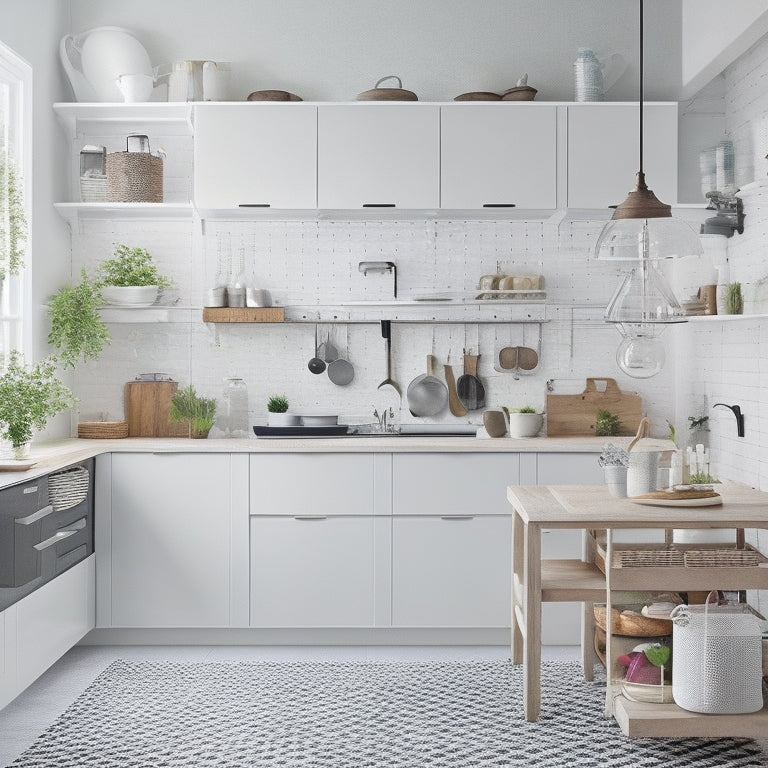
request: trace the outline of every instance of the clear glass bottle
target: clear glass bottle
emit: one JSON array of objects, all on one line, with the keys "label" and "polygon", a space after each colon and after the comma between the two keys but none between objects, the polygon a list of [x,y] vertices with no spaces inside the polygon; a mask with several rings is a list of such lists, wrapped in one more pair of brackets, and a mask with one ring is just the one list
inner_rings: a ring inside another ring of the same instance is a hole
[{"label": "clear glass bottle", "polygon": [[248,437],[248,400],[247,387],[244,379],[237,377],[229,377],[224,379],[225,384],[223,393],[221,427],[227,437],[236,438],[243,438]]}]

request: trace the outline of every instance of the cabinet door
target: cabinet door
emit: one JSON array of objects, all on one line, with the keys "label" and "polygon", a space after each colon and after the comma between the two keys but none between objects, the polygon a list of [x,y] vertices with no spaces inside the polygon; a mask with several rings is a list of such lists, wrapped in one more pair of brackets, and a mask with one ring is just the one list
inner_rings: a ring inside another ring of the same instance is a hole
[{"label": "cabinet door", "polygon": [[513,205],[517,208],[552,209],[556,207],[556,108],[548,106],[505,104],[448,106],[441,109],[441,208],[464,209],[482,209]]},{"label": "cabinet door", "polygon": [[374,513],[374,470],[375,456],[371,454],[255,454],[250,457],[250,514],[301,516],[306,515],[366,515]]},{"label": "cabinet door", "polygon": [[251,572],[250,623],[252,627],[371,627],[374,623],[374,518],[333,518],[327,517],[287,518],[251,516]]},{"label": "cabinet door", "polygon": [[231,105],[199,105],[195,107],[194,191],[195,203],[198,208],[229,208],[241,206],[253,206],[283,209],[314,209],[316,205],[316,107],[296,104],[249,104]]},{"label": "cabinet door", "polygon": [[441,454],[394,454],[393,459],[393,515],[438,515],[495,514],[511,516],[511,508],[506,498],[506,486],[519,484],[519,454],[511,453],[445,453]]},{"label": "cabinet door", "polygon": [[510,608],[511,518],[467,516],[406,517],[393,520],[392,620],[394,626],[413,627],[510,627]]},{"label": "cabinet door", "polygon": [[439,205],[439,128],[440,110],[438,106],[400,105],[389,104],[321,105],[318,109],[318,207],[325,209],[360,209],[364,207],[384,207],[436,209]]},{"label": "cabinet door", "polygon": [[230,553],[230,456],[217,454],[116,454],[112,456],[111,570],[111,625],[123,627],[214,627],[229,625]]},{"label": "cabinet door", "polygon": [[91,555],[16,604],[17,612],[17,689],[21,692],[92,629],[95,623],[95,556]]},{"label": "cabinet door", "polygon": [[[621,203],[634,187],[639,164],[639,107],[634,105],[616,105],[605,104],[568,107],[568,208],[604,208]],[[660,200],[668,204],[677,202],[677,104],[644,105],[644,166],[648,184]]]},{"label": "cabinet door", "polygon": [[0,614],[0,710],[4,707],[17,695],[16,682],[16,627],[17,605],[12,605]]}]

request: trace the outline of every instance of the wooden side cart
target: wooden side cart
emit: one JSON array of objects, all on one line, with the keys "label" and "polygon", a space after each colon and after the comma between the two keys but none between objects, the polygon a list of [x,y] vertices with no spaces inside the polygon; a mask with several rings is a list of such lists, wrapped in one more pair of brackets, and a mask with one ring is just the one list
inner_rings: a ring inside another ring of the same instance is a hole
[{"label": "wooden side cart", "polygon": [[[768,560],[744,542],[744,529],[768,528],[768,493],[729,483],[717,488],[724,500],[721,506],[648,506],[610,496],[606,486],[509,486],[507,495],[513,510],[512,621],[512,660],[524,666],[524,707],[526,720],[535,721],[540,714],[541,608],[542,602],[575,601],[584,603],[582,650],[585,677],[590,680],[595,659],[593,603],[604,603],[609,617],[613,590],[684,591],[768,589]],[[768,731],[768,704],[758,713],[743,715],[704,715],[686,711],[675,705],[632,701],[621,694],[621,671],[617,668],[608,619],[606,643],[606,714],[613,716],[628,737],[763,737]],[[582,560],[541,560],[541,529],[572,528],[583,530],[584,546]],[[694,529],[727,529],[735,531],[733,545],[672,545],[671,529]],[[613,545],[614,529],[662,529],[667,531],[666,544],[642,545]]]}]

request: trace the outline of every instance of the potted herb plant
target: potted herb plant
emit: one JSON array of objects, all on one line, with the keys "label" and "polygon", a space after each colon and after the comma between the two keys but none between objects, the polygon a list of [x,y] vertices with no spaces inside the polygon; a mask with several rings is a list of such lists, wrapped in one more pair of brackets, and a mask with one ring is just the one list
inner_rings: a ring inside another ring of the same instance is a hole
[{"label": "potted herb plant", "polygon": [[610,494],[619,498],[626,498],[627,494],[627,474],[629,463],[629,455],[627,451],[616,446],[608,442],[604,447],[598,459],[598,465],[604,469],[605,478]]},{"label": "potted herb plant", "polygon": [[186,387],[178,390],[174,393],[171,400],[170,417],[171,421],[188,423],[189,431],[189,436],[193,438],[206,438],[215,421],[216,405],[216,400],[212,398],[207,398],[197,395],[194,385],[190,384]]},{"label": "potted herb plant", "polygon": [[615,436],[619,434],[621,427],[621,422],[619,417],[606,410],[600,409],[597,413],[595,428],[595,436]]},{"label": "potted herb plant", "polygon": [[61,363],[66,367],[73,367],[80,358],[84,361],[98,359],[105,345],[109,344],[111,340],[108,328],[101,319],[98,309],[103,302],[100,286],[89,278],[84,267],[81,281],[78,285],[67,284],[47,301],[48,313],[51,320],[51,330],[48,336],[48,342],[58,350]]},{"label": "potted herb plant", "polygon": [[56,363],[54,358],[46,358],[30,368],[24,365],[21,355],[16,349],[2,360],[2,373],[0,377],[0,436],[12,444],[15,459],[27,458],[34,430],[44,429],[48,421],[59,413],[75,405],[75,395],[56,377]]},{"label": "potted herb plant", "polygon": [[299,418],[297,415],[288,413],[289,406],[289,402],[285,395],[271,395],[268,399],[267,403],[268,419],[268,426],[294,426],[298,424]]},{"label": "potted herb plant", "polygon": [[99,266],[99,281],[103,298],[109,304],[123,306],[150,306],[155,303],[161,289],[171,286],[171,280],[161,274],[148,251],[138,247],[130,248],[124,244],[115,244],[114,257],[103,261]]},{"label": "potted herb plant", "polygon": [[741,287],[741,283],[737,282],[727,284],[726,299],[726,305],[728,314],[738,315],[743,313],[743,299]]},{"label": "potted herb plant", "polygon": [[541,430],[543,423],[543,413],[530,406],[525,406],[518,409],[509,409],[505,407],[503,409],[507,417],[509,425],[509,435],[513,438],[524,438],[535,437]]}]

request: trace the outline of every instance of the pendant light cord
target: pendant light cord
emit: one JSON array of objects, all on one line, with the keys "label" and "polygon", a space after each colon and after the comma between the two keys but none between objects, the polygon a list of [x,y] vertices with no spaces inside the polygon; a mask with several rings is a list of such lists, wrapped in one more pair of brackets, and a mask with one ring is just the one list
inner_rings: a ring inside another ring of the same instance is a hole
[{"label": "pendant light cord", "polygon": [[644,144],[643,129],[644,80],[644,15],[643,11],[644,5],[644,0],[640,0],[639,3],[639,97],[639,149],[640,173],[644,173],[643,164],[643,148]]}]

